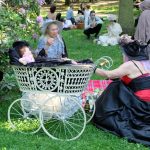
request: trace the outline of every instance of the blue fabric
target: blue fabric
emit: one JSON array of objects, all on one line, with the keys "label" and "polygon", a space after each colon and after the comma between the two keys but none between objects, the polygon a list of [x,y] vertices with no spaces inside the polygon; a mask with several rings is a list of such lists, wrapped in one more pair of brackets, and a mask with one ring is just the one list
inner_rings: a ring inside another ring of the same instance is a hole
[{"label": "blue fabric", "polygon": [[48,54],[48,58],[55,59],[59,59],[63,57],[61,56],[65,54],[64,49],[64,43],[61,37],[59,36],[58,36],[54,39],[54,43],[53,44],[49,46],[45,43],[47,43],[47,37],[42,36],[39,40],[38,47],[38,49],[39,51],[43,49],[47,50]]},{"label": "blue fabric", "polygon": [[71,20],[69,19],[74,18],[73,10],[71,9],[70,8],[67,12],[66,19]]}]

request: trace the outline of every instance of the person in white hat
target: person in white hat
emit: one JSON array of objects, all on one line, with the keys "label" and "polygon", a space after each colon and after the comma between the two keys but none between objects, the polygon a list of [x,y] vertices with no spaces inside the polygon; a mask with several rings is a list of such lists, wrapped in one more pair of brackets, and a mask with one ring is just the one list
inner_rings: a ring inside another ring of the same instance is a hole
[{"label": "person in white hat", "polygon": [[114,46],[112,45],[117,45],[119,40],[120,34],[122,33],[122,29],[119,23],[116,22],[117,18],[117,17],[116,15],[110,14],[109,16],[108,14],[108,19],[110,22],[110,23],[107,28],[108,33],[104,34],[105,35],[99,36],[99,38],[97,40],[97,44],[104,46],[110,46],[108,45]]},{"label": "person in white hat", "polygon": [[59,59],[64,58],[68,56],[67,53],[67,52],[64,40],[63,39],[59,33],[60,33],[60,32],[63,28],[63,26],[61,22],[57,21],[54,21],[49,19],[47,20],[43,23],[42,30],[42,35],[39,40],[38,46],[38,50],[37,51],[39,52],[44,49],[46,53],[48,58],[53,59]]}]

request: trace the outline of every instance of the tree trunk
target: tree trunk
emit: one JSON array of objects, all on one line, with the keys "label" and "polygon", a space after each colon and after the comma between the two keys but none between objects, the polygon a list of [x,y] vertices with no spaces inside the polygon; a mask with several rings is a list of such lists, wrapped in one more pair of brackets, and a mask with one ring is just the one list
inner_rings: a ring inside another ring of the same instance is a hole
[{"label": "tree trunk", "polygon": [[119,3],[119,23],[121,24],[123,31],[123,33],[131,35],[133,35],[134,31],[134,21],[133,6],[133,0],[120,0]]}]

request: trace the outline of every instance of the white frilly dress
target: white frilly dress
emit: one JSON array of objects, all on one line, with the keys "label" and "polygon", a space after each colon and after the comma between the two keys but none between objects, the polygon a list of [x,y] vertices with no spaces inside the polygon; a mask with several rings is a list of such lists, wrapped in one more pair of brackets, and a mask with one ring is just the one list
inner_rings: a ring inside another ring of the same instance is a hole
[{"label": "white frilly dress", "polygon": [[121,32],[122,34],[122,29],[119,23],[114,22],[110,24],[107,29],[108,31],[109,32],[105,34],[100,36],[99,37],[97,41],[97,44],[99,45],[106,46],[110,46],[108,45],[112,46],[117,45],[120,37]]}]

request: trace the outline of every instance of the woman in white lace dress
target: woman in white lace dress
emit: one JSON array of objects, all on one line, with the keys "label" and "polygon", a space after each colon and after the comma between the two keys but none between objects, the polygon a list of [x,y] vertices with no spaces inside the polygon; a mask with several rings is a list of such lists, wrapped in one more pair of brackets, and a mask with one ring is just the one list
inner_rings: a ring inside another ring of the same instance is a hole
[{"label": "woman in white lace dress", "polygon": [[107,28],[108,33],[105,34],[100,36],[99,37],[97,40],[97,44],[104,46],[109,46],[109,45],[113,46],[118,44],[118,42],[121,32],[122,34],[122,29],[119,23],[116,22],[117,18],[117,17],[116,15],[112,15],[112,14],[108,16],[108,21],[109,19],[110,23]]}]

